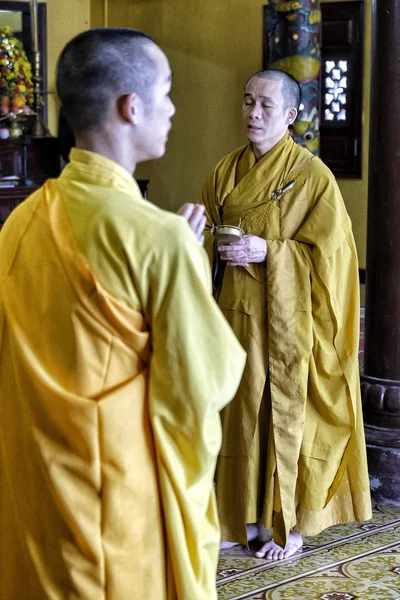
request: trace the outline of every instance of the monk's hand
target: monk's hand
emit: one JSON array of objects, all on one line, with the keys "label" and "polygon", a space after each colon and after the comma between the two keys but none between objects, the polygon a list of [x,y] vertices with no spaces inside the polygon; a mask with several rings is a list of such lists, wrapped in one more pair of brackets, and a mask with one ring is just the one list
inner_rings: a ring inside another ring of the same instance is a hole
[{"label": "monk's hand", "polygon": [[251,263],[261,263],[266,259],[267,249],[266,240],[257,236],[249,235],[245,235],[240,241],[227,245],[223,245],[218,247],[221,259],[227,261],[227,265],[232,266],[246,266]]},{"label": "monk's hand", "polygon": [[205,244],[204,243],[204,237],[203,233],[206,225],[206,218],[204,215],[205,208],[204,205],[186,203],[176,212],[187,220],[190,227],[195,234],[197,238],[201,245]]}]

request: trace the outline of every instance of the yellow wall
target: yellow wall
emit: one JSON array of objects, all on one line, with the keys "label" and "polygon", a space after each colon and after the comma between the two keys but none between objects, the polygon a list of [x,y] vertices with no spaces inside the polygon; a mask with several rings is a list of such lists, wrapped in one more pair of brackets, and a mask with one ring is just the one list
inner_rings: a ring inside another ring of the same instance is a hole
[{"label": "yellow wall", "polygon": [[57,59],[64,45],[74,36],[90,27],[90,0],[47,0],[47,29],[48,33],[47,37],[48,51],[48,90],[53,93],[49,96],[49,126],[52,133],[56,135],[57,127],[58,103],[55,92],[55,72]]},{"label": "yellow wall", "polygon": [[55,92],[55,70],[58,57],[63,47],[73,36],[90,27],[90,0],[47,0],[47,66],[48,88],[50,95],[48,96],[49,114],[49,126],[52,134],[57,134],[57,126],[58,104]]},{"label": "yellow wall", "polygon": [[108,4],[107,0],[91,0],[91,28],[103,27],[107,27],[108,8]]},{"label": "yellow wall", "polygon": [[[174,210],[186,201],[195,201],[199,194],[203,180],[219,158],[244,142],[240,127],[240,109],[244,82],[254,72],[262,67],[263,7],[267,0],[92,0],[92,25],[102,26],[106,14],[109,26],[124,26],[135,27],[150,33],[164,50],[169,58],[174,74],[172,97],[177,109],[166,155],[160,160],[139,165],[136,176],[150,179],[149,193],[151,200],[160,206]],[[360,266],[365,268],[365,241],[366,235],[369,98],[369,65],[371,0],[366,0],[364,114],[363,180],[343,180],[339,183],[352,219],[360,258]]]}]

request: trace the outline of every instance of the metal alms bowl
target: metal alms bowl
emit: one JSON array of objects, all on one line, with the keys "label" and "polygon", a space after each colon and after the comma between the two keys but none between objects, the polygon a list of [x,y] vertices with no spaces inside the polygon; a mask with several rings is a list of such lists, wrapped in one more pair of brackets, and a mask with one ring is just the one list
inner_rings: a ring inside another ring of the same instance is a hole
[{"label": "metal alms bowl", "polygon": [[229,225],[222,225],[220,226],[215,226],[213,231],[215,238],[218,244],[233,243],[239,241],[246,234],[240,227]]}]

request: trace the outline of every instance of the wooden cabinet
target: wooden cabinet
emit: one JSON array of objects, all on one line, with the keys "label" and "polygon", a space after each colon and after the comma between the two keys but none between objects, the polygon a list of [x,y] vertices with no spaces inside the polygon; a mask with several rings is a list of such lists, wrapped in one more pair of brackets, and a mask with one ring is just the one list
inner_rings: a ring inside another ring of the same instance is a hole
[{"label": "wooden cabinet", "polygon": [[58,138],[53,137],[32,139],[25,144],[22,139],[23,138],[0,140],[0,171],[2,177],[15,175],[22,178],[24,168],[26,165],[27,174],[33,185],[40,186],[48,177],[56,177],[60,172],[60,154]]},{"label": "wooden cabinet", "polygon": [[15,139],[0,140],[0,168],[1,178],[14,176],[19,178],[19,183],[14,187],[2,187],[5,183],[4,179],[0,181],[0,228],[13,209],[39,187],[49,178],[58,176],[61,169],[59,143],[57,137],[32,139],[26,144],[21,138]]}]

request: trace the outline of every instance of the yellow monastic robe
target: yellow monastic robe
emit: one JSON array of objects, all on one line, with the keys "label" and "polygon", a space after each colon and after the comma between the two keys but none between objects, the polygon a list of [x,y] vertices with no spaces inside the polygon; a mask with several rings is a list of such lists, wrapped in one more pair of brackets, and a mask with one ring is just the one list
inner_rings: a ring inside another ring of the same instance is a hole
[{"label": "yellow monastic robe", "polygon": [[206,246],[211,257],[213,252],[212,224],[240,225],[245,232],[267,239],[267,257],[265,263],[226,268],[219,304],[248,354],[244,376],[236,397],[222,412],[223,443],[217,467],[217,500],[222,530],[222,539],[246,544],[247,540],[245,524],[260,519],[265,527],[274,527],[274,538],[284,546],[290,528],[307,535],[313,535],[333,524],[371,518],[371,508],[360,395],[358,363],[359,326],[359,289],[357,256],[349,217],[333,175],[323,163],[286,135],[257,164],[250,144],[223,158],[205,182],[202,195],[208,218]]},{"label": "yellow monastic robe", "polygon": [[134,600],[209,600],[216,597],[215,574],[220,536],[213,489],[213,479],[221,438],[219,411],[235,395],[246,357],[212,297],[208,258],[183,218],[163,211],[143,200],[136,182],[124,168],[94,153],[72,150],[71,161],[58,180],[50,180],[13,212],[0,234],[0,594],[2,600]]}]

